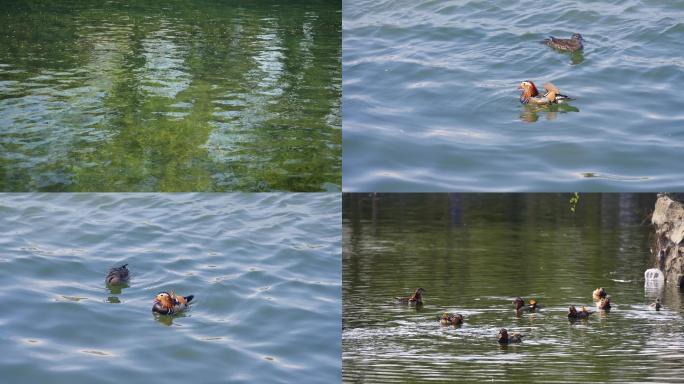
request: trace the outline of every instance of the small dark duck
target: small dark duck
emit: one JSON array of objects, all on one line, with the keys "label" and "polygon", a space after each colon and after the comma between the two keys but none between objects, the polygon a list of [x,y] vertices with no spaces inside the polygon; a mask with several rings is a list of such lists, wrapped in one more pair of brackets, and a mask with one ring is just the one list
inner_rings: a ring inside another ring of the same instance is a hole
[{"label": "small dark duck", "polygon": [[537,308],[537,304],[536,300],[532,299],[529,301],[527,305],[525,305],[525,302],[523,298],[519,297],[517,297],[513,302],[515,305],[515,309],[518,314],[524,313],[527,312],[536,312]]},{"label": "small dark duck", "polygon": [[594,290],[592,296],[594,300],[595,301],[599,301],[604,298],[607,297],[607,293],[605,289],[601,287]]},{"label": "small dark duck", "polygon": [[129,279],[129,271],[127,268],[128,263],[118,267],[114,267],[109,270],[106,277],[105,281],[107,285],[121,285],[127,283]]},{"label": "small dark duck", "polygon": [[441,317],[440,322],[442,325],[452,325],[457,326],[462,325],[464,321],[464,317],[460,314],[456,313],[445,313],[447,312],[443,313]]},{"label": "small dark duck", "polygon": [[655,302],[649,305],[650,309],[657,311],[661,311],[660,310],[662,306],[660,300],[660,298],[657,298]]},{"label": "small dark duck", "polygon": [[497,336],[499,345],[500,344],[521,343],[523,335],[516,333],[509,337],[507,329],[503,328],[499,331],[499,332]]},{"label": "small dark duck", "polygon": [[586,319],[593,313],[591,312],[590,312],[583,306],[581,311],[577,311],[574,305],[571,305],[569,308],[568,314],[567,316],[569,320]]},{"label": "small dark duck", "polygon": [[184,296],[176,295],[175,293],[161,292],[155,298],[152,310],[153,312],[166,315],[172,315],[183,311],[187,308],[194,297],[194,295]]},{"label": "small dark duck", "polygon": [[408,297],[395,297],[395,298],[399,303],[408,304],[423,304],[422,299],[422,293],[426,291],[422,288],[417,288],[415,292],[412,296]]},{"label": "small dark duck", "polygon": [[546,91],[546,93],[541,97],[534,83],[529,80],[521,82],[518,87],[522,91],[519,99],[522,104],[543,105],[556,104],[563,103],[572,99],[566,95],[560,93],[560,91],[556,86],[551,83],[545,83],[543,86]]},{"label": "small dark duck", "polygon": [[598,301],[597,303],[597,307],[600,311],[601,310],[607,311],[611,309],[611,307],[610,296],[606,296]]},{"label": "small dark duck", "polygon": [[556,38],[551,36],[543,41],[544,44],[550,47],[560,51],[572,52],[579,51],[583,49],[583,39],[582,35],[578,33],[574,33],[571,38],[567,39]]}]

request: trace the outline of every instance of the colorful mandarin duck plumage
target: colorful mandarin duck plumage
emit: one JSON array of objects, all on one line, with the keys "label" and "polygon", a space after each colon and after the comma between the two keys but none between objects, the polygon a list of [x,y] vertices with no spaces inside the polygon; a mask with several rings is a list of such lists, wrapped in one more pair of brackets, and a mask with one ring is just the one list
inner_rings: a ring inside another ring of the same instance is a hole
[{"label": "colorful mandarin duck plumage", "polygon": [[108,272],[105,280],[106,284],[111,285],[120,285],[128,282],[129,278],[129,271],[127,268],[128,263],[119,267],[115,267],[111,268]]},{"label": "colorful mandarin duck plumage", "polygon": [[153,308],[152,307],[153,312],[166,315],[170,315],[178,313],[186,309],[194,297],[194,295],[184,296],[176,295],[175,293],[161,292],[155,298]]},{"label": "colorful mandarin duck plumage", "polygon": [[655,302],[651,304],[650,305],[649,307],[654,310],[659,312],[662,306],[660,302],[660,298],[657,298]]},{"label": "colorful mandarin duck plumage", "polygon": [[605,289],[601,287],[596,289],[595,289],[592,294],[594,301],[599,301],[604,298],[607,297],[607,293]]},{"label": "colorful mandarin duck plumage", "polygon": [[395,297],[396,300],[401,303],[408,304],[422,304],[422,293],[426,291],[422,288],[417,288],[415,292],[412,296],[408,297]]},{"label": "colorful mandarin duck plumage", "polygon": [[524,104],[545,105],[562,103],[572,99],[565,95],[561,94],[559,89],[551,83],[546,83],[543,85],[546,92],[543,96],[540,96],[535,84],[529,80],[521,82],[517,88],[522,90],[519,100]]},{"label": "colorful mandarin duck plumage", "polygon": [[597,308],[600,310],[605,310],[607,311],[611,309],[611,307],[610,296],[606,296],[598,301],[597,304]]},{"label": "colorful mandarin duck plumage", "polygon": [[583,39],[582,35],[578,33],[574,33],[570,39],[562,39],[551,36],[543,41],[544,44],[555,49],[562,51],[566,51],[571,52],[578,51],[583,49]]},{"label": "colorful mandarin duck plumage", "polygon": [[499,345],[500,344],[521,343],[523,335],[516,333],[509,337],[507,329],[503,328],[499,331],[499,332],[497,336]]},{"label": "colorful mandarin duck plumage", "polygon": [[569,320],[583,319],[587,319],[592,313],[587,310],[586,307],[583,306],[581,311],[577,311],[574,305],[569,306],[568,316],[567,314]]},{"label": "colorful mandarin duck plumage", "polygon": [[519,297],[517,297],[513,302],[515,305],[515,309],[518,314],[520,314],[524,312],[535,312],[537,308],[537,304],[536,300],[533,299],[532,298],[526,306],[523,298]]},{"label": "colorful mandarin duck plumage", "polygon": [[462,325],[464,321],[464,317],[460,314],[456,313],[448,313],[444,312],[440,320],[441,325],[453,325],[455,326]]}]

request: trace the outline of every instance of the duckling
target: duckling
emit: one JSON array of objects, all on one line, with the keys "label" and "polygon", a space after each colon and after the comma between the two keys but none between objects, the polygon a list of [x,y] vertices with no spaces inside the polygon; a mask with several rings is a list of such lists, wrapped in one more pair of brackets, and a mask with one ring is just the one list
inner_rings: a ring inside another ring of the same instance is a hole
[{"label": "duckling", "polygon": [[408,297],[395,297],[395,298],[399,303],[406,304],[423,304],[422,299],[422,293],[426,291],[422,288],[417,288],[415,292],[412,296]]},{"label": "duckling", "polygon": [[582,306],[582,310],[581,311],[577,311],[574,305],[570,305],[568,313],[567,316],[569,320],[583,319],[587,319],[592,313],[587,310],[585,306]]},{"label": "duckling", "polygon": [[522,342],[522,339],[523,335],[519,333],[515,333],[511,336],[509,337],[507,330],[508,329],[502,328],[499,332],[497,336],[499,344],[520,343]]},{"label": "duckling", "polygon": [[649,305],[650,309],[652,309],[656,311],[660,311],[660,309],[662,306],[660,302],[660,298],[657,298],[655,302]]},{"label": "duckling", "polygon": [[601,287],[594,290],[592,295],[594,300],[595,301],[599,301],[607,296],[607,293],[605,289]]},{"label": "duckling", "polygon": [[179,313],[187,308],[194,297],[194,295],[184,296],[176,295],[175,293],[161,292],[155,298],[152,311],[160,314],[169,315]]},{"label": "duckling", "polygon": [[107,285],[121,285],[129,281],[129,271],[127,268],[128,264],[124,264],[123,266],[110,268],[107,274],[105,281]]},{"label": "duckling", "polygon": [[599,300],[597,303],[597,307],[599,310],[603,310],[608,311],[611,309],[610,296],[607,296]]},{"label": "duckling", "polygon": [[460,314],[456,313],[450,313],[444,312],[441,317],[440,322],[443,325],[453,325],[455,326],[462,325],[464,321],[464,317]]},{"label": "duckling", "polygon": [[548,39],[544,39],[543,43],[548,46],[561,51],[566,51],[570,52],[582,50],[583,48],[583,39],[582,35],[578,33],[574,33],[570,39],[566,39],[556,38],[550,35]]},{"label": "duckling", "polygon": [[536,300],[532,299],[529,301],[528,305],[525,305],[525,302],[523,298],[519,297],[517,297],[513,302],[515,305],[515,309],[518,314],[520,314],[524,312],[535,312],[537,308],[537,304]]},{"label": "duckling", "polygon": [[564,101],[573,100],[569,97],[560,93],[559,89],[551,83],[546,83],[543,85],[546,92],[543,96],[539,96],[539,93],[534,83],[529,80],[519,83],[518,89],[522,90],[519,100],[523,104],[528,104],[543,105],[563,103]]}]

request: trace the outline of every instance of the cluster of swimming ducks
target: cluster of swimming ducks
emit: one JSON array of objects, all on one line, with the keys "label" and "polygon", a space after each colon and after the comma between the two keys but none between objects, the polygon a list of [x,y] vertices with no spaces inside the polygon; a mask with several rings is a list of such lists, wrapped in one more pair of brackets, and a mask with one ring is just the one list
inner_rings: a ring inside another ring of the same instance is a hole
[{"label": "cluster of swimming ducks", "polygon": [[[551,104],[557,104],[572,100],[571,98],[565,95],[561,94],[559,89],[550,82],[542,85],[546,91],[545,95],[540,95],[534,83],[529,80],[521,82],[517,88],[522,90],[519,101],[524,104],[546,105]],[[575,52],[583,50],[583,39],[580,33],[575,33],[568,39],[555,38],[551,36],[543,41],[544,44],[559,51],[568,52]]]},{"label": "cluster of swimming ducks", "polygon": [[[592,296],[598,309],[604,311],[610,311],[611,307],[611,300],[605,289],[601,287],[593,291]],[[536,312],[540,308],[536,300],[532,299],[526,304],[524,298],[518,297],[513,301],[517,315]],[[582,319],[588,319],[594,312],[590,311],[583,305],[579,311],[573,304],[568,307],[567,319],[572,322]],[[418,306],[423,304],[422,295],[425,291],[423,288],[417,288],[415,292],[412,296],[404,297],[395,297],[398,303]],[[502,328],[497,335],[498,343],[501,344],[518,343],[522,342],[523,335],[519,333],[509,335],[507,329]],[[444,312],[440,319],[440,323],[444,325],[461,326],[464,322],[464,316],[458,313],[452,313]],[[658,297],[655,302],[650,304],[650,308],[659,311],[662,306]]]},{"label": "cluster of swimming ducks", "polygon": [[[164,315],[172,315],[183,311],[187,308],[194,297],[194,295],[185,296],[177,295],[172,292],[162,292],[157,294],[153,303],[152,312]],[[120,286],[128,283],[130,276],[129,270],[127,268],[128,263],[121,266],[109,269],[104,282],[109,286]]]}]

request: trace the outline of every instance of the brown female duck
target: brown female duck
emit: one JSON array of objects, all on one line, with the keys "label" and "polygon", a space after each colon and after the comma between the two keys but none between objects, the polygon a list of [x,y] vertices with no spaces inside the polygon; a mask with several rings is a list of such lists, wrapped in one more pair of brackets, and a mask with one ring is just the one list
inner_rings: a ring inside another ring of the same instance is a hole
[{"label": "brown female duck", "polygon": [[570,52],[579,51],[583,49],[583,39],[582,35],[578,33],[574,33],[569,39],[556,38],[551,36],[543,41],[544,44],[557,50]]},{"label": "brown female duck", "polygon": [[110,268],[106,276],[105,281],[107,285],[121,285],[127,283],[129,279],[129,271],[127,268],[128,264],[124,264],[123,266]]},{"label": "brown female duck", "polygon": [[406,304],[423,304],[422,299],[422,293],[426,291],[422,288],[417,288],[415,292],[412,296],[406,297],[395,297],[395,298],[399,303]]}]

